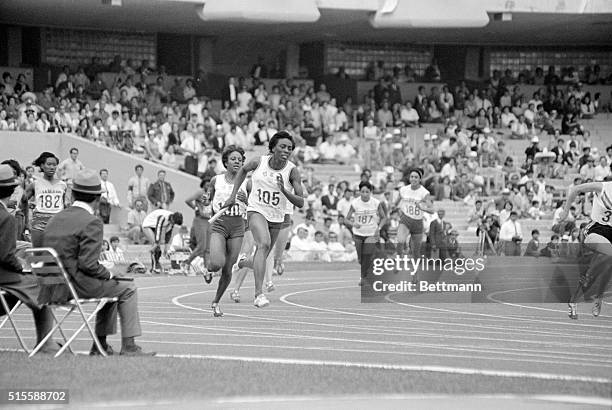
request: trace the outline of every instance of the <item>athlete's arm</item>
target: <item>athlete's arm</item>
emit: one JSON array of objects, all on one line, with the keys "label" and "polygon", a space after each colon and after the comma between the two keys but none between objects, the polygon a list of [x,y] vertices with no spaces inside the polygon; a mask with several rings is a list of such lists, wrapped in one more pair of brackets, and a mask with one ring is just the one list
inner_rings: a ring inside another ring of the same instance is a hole
[{"label": "athlete's arm", "polygon": [[351,205],[348,211],[343,224],[349,228],[359,228],[361,225],[351,220],[354,212],[354,209],[352,205]]},{"label": "athlete's arm", "polygon": [[582,193],[593,192],[598,193],[602,192],[603,188],[603,182],[592,182],[570,187],[568,190],[565,205],[562,211],[559,216],[560,220],[565,220],[569,212],[570,208],[574,202],[577,196]]},{"label": "athlete's arm", "polygon": [[203,189],[199,189],[199,190],[185,200],[185,203],[192,209],[197,211],[197,207],[195,201],[203,195],[204,191]]},{"label": "athlete's arm", "polygon": [[[212,203],[215,193],[215,184],[217,176],[213,176],[210,181],[210,185],[207,196],[208,198],[208,202],[211,203]],[[222,177],[224,177],[223,174]],[[201,192],[204,193],[204,191]]]},{"label": "athlete's arm", "polygon": [[228,207],[234,204],[236,200],[236,196],[242,184],[246,178],[248,172],[254,171],[260,164],[261,158],[257,158],[249,162],[241,167],[238,171],[234,179],[234,187],[232,192],[230,196],[227,200],[223,205],[223,207]]},{"label": "athlete's arm", "polygon": [[430,195],[426,195],[421,201],[416,203],[416,206],[423,211],[429,213],[434,213],[433,203],[432,202],[430,198]]},{"label": "athlete's arm", "polygon": [[304,198],[303,189],[301,181],[301,177],[298,169],[294,167],[291,171],[289,178],[290,182],[293,187],[294,191],[293,193],[289,192],[285,189],[284,183],[281,176],[279,178],[278,184],[281,191],[287,198],[292,204],[301,209],[304,205]]},{"label": "athlete's arm", "polygon": [[387,218],[386,209],[385,205],[381,202],[380,202],[377,210],[379,218],[379,222],[377,227],[375,236],[378,236],[379,233],[382,228],[387,222]]}]

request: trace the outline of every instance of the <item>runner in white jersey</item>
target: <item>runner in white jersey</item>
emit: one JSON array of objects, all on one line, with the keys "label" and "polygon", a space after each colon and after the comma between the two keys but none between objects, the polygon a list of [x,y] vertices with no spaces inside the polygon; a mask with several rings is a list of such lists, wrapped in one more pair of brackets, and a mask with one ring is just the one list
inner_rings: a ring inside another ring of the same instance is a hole
[{"label": "runner in white jersey", "polygon": [[407,245],[408,237],[410,237],[409,244],[414,258],[420,257],[424,231],[423,218],[423,212],[433,213],[432,205],[429,197],[430,195],[429,191],[421,185],[422,173],[421,169],[412,169],[409,174],[409,185],[401,187],[399,191],[399,196],[395,204],[400,210],[400,224],[398,228],[398,242],[401,250],[402,246],[405,252]]},{"label": "runner in white jersey", "polygon": [[592,311],[593,316],[597,317],[600,313],[604,294],[612,276],[612,181],[581,184],[570,188],[567,195],[567,199],[563,210],[560,215],[561,222],[567,217],[570,208],[578,195],[582,193],[595,193],[590,217],[591,221],[584,230],[583,246],[594,253],[588,269],[580,278],[578,287],[570,299],[568,313],[570,318],[577,319],[577,300],[584,293],[599,279],[599,286]]},{"label": "runner in white jersey", "polygon": [[[246,192],[242,189],[238,193],[238,200],[217,219],[211,225],[210,254],[207,270],[211,272],[221,269],[221,276],[219,280],[217,291],[212,303],[213,316],[217,317],[224,316],[218,304],[232,279],[232,267],[239,255],[245,231],[245,223],[243,218],[245,211]],[[222,157],[222,162],[227,172],[213,177],[211,181],[210,197],[214,213],[220,212],[224,204],[232,194],[238,170],[244,165],[245,153],[241,147],[230,145],[223,150]]]},{"label": "runner in white jersey", "polygon": [[59,161],[55,155],[49,152],[44,152],[32,163],[41,169],[43,174],[39,177],[35,177],[34,182],[26,188],[25,196],[26,200],[34,197],[34,206],[30,230],[33,246],[38,247],[42,246],[42,240],[44,232],[48,222],[53,216],[62,211],[65,207],[65,196],[67,188],[67,184],[56,177],[56,172]]},{"label": "runner in white jersey", "polygon": [[[225,205],[233,205],[236,201],[236,196],[248,172],[253,171],[252,178],[252,187],[248,200],[247,214],[249,227],[253,234],[257,248],[254,256],[253,265],[255,277],[255,297],[254,306],[263,307],[268,305],[269,301],[262,291],[266,265],[266,259],[275,243],[285,217],[286,200],[301,208],[304,204],[301,178],[298,169],[288,159],[295,146],[293,139],[287,131],[280,131],[271,138],[269,144],[270,155],[266,155],[247,163],[239,170],[235,180],[234,190]],[[293,186],[293,192],[289,191],[289,186]]]},{"label": "runner in white jersey", "polygon": [[353,236],[359,261],[361,268],[361,279],[358,285],[363,286],[364,281],[367,277],[368,273],[372,271],[372,261],[379,239],[380,230],[386,222],[386,213],[384,205],[377,199],[372,197],[371,195],[374,188],[370,182],[362,181],[359,185],[360,196],[352,201],[344,223],[352,228]]}]

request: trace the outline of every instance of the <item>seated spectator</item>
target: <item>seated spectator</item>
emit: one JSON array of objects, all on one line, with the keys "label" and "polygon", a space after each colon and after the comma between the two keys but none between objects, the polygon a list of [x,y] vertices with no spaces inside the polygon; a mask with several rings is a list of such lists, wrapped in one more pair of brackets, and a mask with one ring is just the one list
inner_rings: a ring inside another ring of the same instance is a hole
[{"label": "seated spectator", "polygon": [[608,160],[606,156],[601,156],[599,159],[599,164],[595,167],[594,172],[594,176],[593,180],[596,181],[602,181],[607,177],[611,175],[611,168],[608,162]]},{"label": "seated spectator", "polygon": [[304,261],[311,260],[311,256],[314,249],[314,241],[308,239],[308,229],[305,225],[301,224],[296,227],[296,234],[291,238],[290,243],[288,254],[291,260],[298,261]]},{"label": "seated spectator", "polygon": [[356,158],[357,153],[353,146],[349,144],[349,140],[348,135],[342,134],[339,139],[338,143],[335,148],[335,155],[337,162],[341,164],[352,163]]},{"label": "seated spectator", "polygon": [[[15,178],[13,169],[8,165],[2,164],[0,168],[0,237],[4,238],[0,242],[0,287],[9,294],[6,297],[9,309],[13,308],[19,300],[32,310],[36,332],[36,339],[38,344],[49,332],[53,326],[53,316],[50,308],[39,305],[39,298],[40,288],[34,275],[24,275],[22,262],[17,256],[17,230],[15,218],[9,212],[8,203],[19,183]],[[52,354],[56,353],[61,347],[50,338],[42,348],[40,352]],[[6,313],[0,305],[0,317]]]},{"label": "seated spectator", "polygon": [[[145,352],[135,344],[134,338],[141,335],[141,330],[138,312],[136,286],[131,282],[121,282],[112,280],[115,275],[98,262],[102,244],[103,226],[101,221],[93,215],[102,192],[100,179],[95,172],[86,170],[80,172],[74,180],[72,189],[74,201],[72,206],[55,215],[46,227],[43,244],[56,250],[64,264],[80,297],[88,298],[111,297],[118,297],[119,301],[108,304],[97,314],[95,331],[103,348],[110,354],[113,350],[107,343],[107,335],[115,333],[116,315],[112,314],[117,308],[121,321],[122,332],[121,355],[136,356],[149,356],[155,354]],[[95,343],[89,353],[93,355],[99,354]]]},{"label": "seated spectator", "polygon": [[112,236],[109,241],[109,246],[108,250],[104,251],[102,256],[103,260],[111,262],[115,264],[126,264],[127,262],[125,257],[124,252],[119,246],[121,240],[116,236]]},{"label": "seated spectator", "polygon": [[313,260],[318,261],[331,262],[331,258],[329,254],[329,250],[322,231],[316,231],[314,238],[314,243],[311,245],[313,249],[312,256]]},{"label": "seated spectator", "polygon": [[401,121],[404,126],[415,127],[419,125],[420,118],[418,112],[413,108],[411,103],[408,100],[405,104],[401,106],[400,117]]},{"label": "seated spectator", "polygon": [[539,201],[535,200],[533,200],[531,206],[528,211],[529,216],[533,219],[538,220],[539,220],[546,215],[545,214],[541,209],[541,207]]},{"label": "seated spectator", "polygon": [[430,100],[427,108],[428,116],[428,120],[426,121],[433,123],[439,123],[443,122],[443,115],[442,113],[437,106],[436,101],[432,100]]},{"label": "seated spectator", "polygon": [[504,106],[502,111],[501,118],[501,126],[504,128],[510,128],[513,122],[518,123],[518,118],[510,111],[510,107],[508,106]]},{"label": "seated spectator", "polygon": [[529,242],[526,249],[524,256],[527,256],[536,257],[540,256],[539,243],[539,237],[540,233],[539,230],[535,229],[531,232],[532,239]]},{"label": "seated spectator", "polygon": [[449,232],[449,235],[447,241],[447,257],[451,259],[455,259],[464,258],[458,239],[459,234],[457,230],[454,229]]},{"label": "seated spectator", "polygon": [[142,199],[137,199],[134,204],[134,208],[129,210],[127,218],[127,236],[133,243],[137,245],[146,243],[146,238],[144,234],[142,225],[147,214],[144,209],[145,207],[144,203]]},{"label": "seated spectator", "polygon": [[338,240],[338,236],[335,232],[331,231],[328,236],[327,251],[331,262],[344,262],[353,261],[352,255],[348,253],[345,247]]},{"label": "seated spectator", "polygon": [[540,252],[540,256],[547,257],[556,258],[560,257],[559,248],[559,235],[555,234],[553,234],[550,241]]},{"label": "seated spectator", "polygon": [[476,227],[480,225],[486,214],[486,210],[483,205],[482,200],[479,199],[474,202],[474,208],[470,211],[467,222],[471,226]]}]

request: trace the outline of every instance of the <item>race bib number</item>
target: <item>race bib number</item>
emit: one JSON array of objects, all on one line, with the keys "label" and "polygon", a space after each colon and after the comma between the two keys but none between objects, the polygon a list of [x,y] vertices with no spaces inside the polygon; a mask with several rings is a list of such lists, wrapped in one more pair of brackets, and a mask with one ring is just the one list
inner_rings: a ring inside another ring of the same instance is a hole
[{"label": "race bib number", "polygon": [[404,204],[403,211],[407,216],[412,217],[420,217],[422,216],[422,212],[420,208],[418,206],[416,201],[410,201]]},{"label": "race bib number", "polygon": [[357,215],[356,218],[356,222],[361,225],[367,225],[371,224],[373,219],[373,215]]},{"label": "race bib number", "polygon": [[47,213],[57,212],[61,211],[63,207],[63,195],[59,193],[51,193],[47,194],[40,194],[37,199],[37,209],[42,212],[49,212]]},{"label": "race bib number", "polygon": [[258,202],[266,205],[270,205],[275,206],[279,205],[281,197],[280,198],[281,193],[277,191],[272,192],[259,188],[257,191],[257,196]]}]

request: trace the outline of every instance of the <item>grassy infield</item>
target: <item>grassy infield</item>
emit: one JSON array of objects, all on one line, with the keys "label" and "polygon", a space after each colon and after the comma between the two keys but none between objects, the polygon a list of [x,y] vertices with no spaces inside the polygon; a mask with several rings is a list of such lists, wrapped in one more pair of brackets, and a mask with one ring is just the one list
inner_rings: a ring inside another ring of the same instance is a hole
[{"label": "grassy infield", "polygon": [[562,394],[607,397],[612,397],[612,387],[601,384],[547,381],[527,379],[456,375],[426,372],[413,372],[299,365],[262,364],[212,360],[160,358],[125,358],[121,357],[99,358],[65,356],[58,359],[42,355],[29,360],[24,354],[1,352],[0,359],[3,370],[0,374],[0,387],[13,388],[70,389],[70,403],[148,400],[194,401],[233,396],[277,395],[306,395],[420,393],[441,393],[458,394],[481,393]]}]

